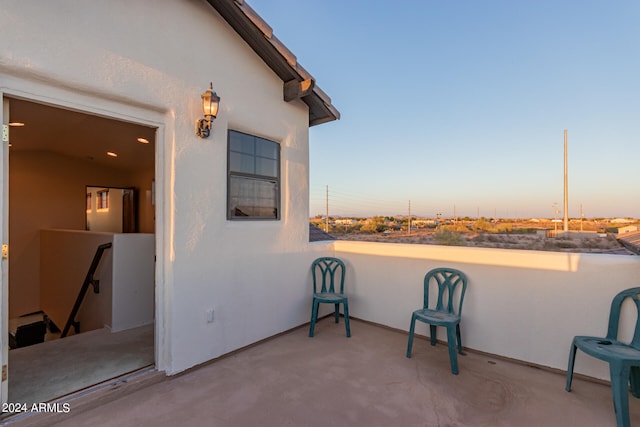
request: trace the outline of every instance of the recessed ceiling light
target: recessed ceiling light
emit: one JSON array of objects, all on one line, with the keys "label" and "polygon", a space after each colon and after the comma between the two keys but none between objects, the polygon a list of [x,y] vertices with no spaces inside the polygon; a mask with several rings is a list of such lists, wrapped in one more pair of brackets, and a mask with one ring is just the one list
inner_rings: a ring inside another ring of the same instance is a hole
[{"label": "recessed ceiling light", "polygon": [[25,123],[19,122],[11,122],[10,121],[9,126],[16,127],[21,127],[25,126]]},{"label": "recessed ceiling light", "polygon": [[118,154],[114,152],[108,151],[106,154],[109,156],[114,157],[118,157]]},{"label": "recessed ceiling light", "polygon": [[137,141],[144,144],[148,144],[149,142],[150,141],[145,138],[140,137],[136,139],[138,140]]}]

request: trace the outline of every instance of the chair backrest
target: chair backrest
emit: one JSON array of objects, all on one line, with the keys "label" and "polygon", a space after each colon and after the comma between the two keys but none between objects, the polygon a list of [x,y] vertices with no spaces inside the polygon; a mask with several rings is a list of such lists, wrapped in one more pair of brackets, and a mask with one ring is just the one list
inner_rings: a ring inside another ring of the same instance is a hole
[{"label": "chair backrest", "polygon": [[631,298],[635,304],[638,316],[637,319],[632,340],[630,344],[633,347],[640,349],[640,287],[635,287],[619,292],[614,298],[611,305],[607,334],[607,339],[617,339],[618,335],[620,316],[621,308],[623,303],[627,298]]},{"label": "chair backrest", "polygon": [[344,294],[345,265],[340,259],[332,257],[321,257],[312,262],[311,268],[313,280],[313,285],[314,293],[318,293],[318,284],[322,284],[319,292],[323,293],[327,292]]},{"label": "chair backrest", "polygon": [[[423,308],[428,308],[453,314],[460,315],[462,308],[463,301],[467,286],[467,276],[462,272],[452,268],[437,268],[430,271],[425,275],[424,282],[424,299]],[[438,288],[438,294],[435,308],[429,306],[429,288],[431,284],[436,284]]]}]

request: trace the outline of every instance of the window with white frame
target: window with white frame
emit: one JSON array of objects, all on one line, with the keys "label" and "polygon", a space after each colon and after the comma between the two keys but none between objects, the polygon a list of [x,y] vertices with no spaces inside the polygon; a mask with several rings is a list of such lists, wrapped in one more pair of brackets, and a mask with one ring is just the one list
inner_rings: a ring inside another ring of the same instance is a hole
[{"label": "window with white frame", "polygon": [[231,220],[264,219],[280,219],[280,145],[274,141],[240,132],[230,130],[228,136],[228,175],[227,218]]}]

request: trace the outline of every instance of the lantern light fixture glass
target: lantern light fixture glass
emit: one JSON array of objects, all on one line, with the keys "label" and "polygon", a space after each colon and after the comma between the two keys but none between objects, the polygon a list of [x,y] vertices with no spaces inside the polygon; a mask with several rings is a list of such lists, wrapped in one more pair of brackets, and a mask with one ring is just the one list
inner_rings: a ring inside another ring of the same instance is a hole
[{"label": "lantern light fixture glass", "polygon": [[210,87],[201,95],[204,118],[196,121],[196,134],[201,138],[207,138],[210,134],[212,123],[218,113],[220,98],[213,89],[212,83],[210,83]]}]

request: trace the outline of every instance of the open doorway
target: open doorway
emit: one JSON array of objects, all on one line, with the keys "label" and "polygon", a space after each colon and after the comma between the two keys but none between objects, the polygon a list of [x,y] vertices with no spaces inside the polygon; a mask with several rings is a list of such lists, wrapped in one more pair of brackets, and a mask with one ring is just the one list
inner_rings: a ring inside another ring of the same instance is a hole
[{"label": "open doorway", "polygon": [[[8,401],[26,403],[45,402],[154,364],[154,315],[155,205],[154,200],[155,164],[155,128],[23,100],[10,98],[9,103],[10,139],[8,176],[9,184],[9,313]],[[113,224],[114,210],[124,207],[125,214],[120,213],[122,229],[92,230],[90,224],[97,224],[109,215],[108,223]]]}]

